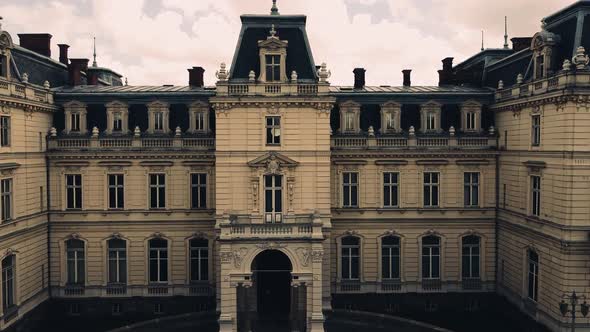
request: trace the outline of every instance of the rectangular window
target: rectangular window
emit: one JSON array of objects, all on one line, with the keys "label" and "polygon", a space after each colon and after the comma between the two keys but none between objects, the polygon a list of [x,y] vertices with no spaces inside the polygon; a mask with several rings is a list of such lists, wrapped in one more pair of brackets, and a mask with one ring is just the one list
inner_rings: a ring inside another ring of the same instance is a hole
[{"label": "rectangular window", "polygon": [[350,132],[355,130],[355,113],[351,112],[348,112],[344,113],[345,120],[344,123],[344,129],[346,132]]},{"label": "rectangular window", "polygon": [[359,280],[360,260],[360,250],[359,239],[355,237],[346,237],[341,240],[341,280]]},{"label": "rectangular window", "polygon": [[422,239],[422,279],[440,279],[440,238],[433,236],[429,236]]},{"label": "rectangular window", "polygon": [[436,128],[436,115],[433,113],[427,113],[426,116],[426,129],[429,130],[435,130]]},{"label": "rectangular window", "polygon": [[381,246],[382,254],[382,279],[386,280],[389,279],[400,279],[400,237],[389,236],[382,239],[382,248]]},{"label": "rectangular window", "polygon": [[198,112],[196,113],[195,114],[195,122],[196,120],[195,126],[195,130],[200,131],[204,131],[205,125],[205,114],[202,112]]},{"label": "rectangular window", "polygon": [[266,58],[266,81],[268,82],[279,81],[281,80],[280,73],[280,69],[281,63],[280,65],[281,56],[279,55],[266,55],[265,60]]},{"label": "rectangular window", "polygon": [[465,236],[462,240],[462,279],[480,279],[480,238],[476,236]]},{"label": "rectangular window", "polygon": [[466,115],[466,129],[469,130],[475,130],[476,128],[476,113],[474,112],[467,112]]},{"label": "rectangular window", "polygon": [[3,179],[0,181],[1,213],[1,221],[4,222],[10,221],[12,218],[12,189],[13,191],[12,179]]},{"label": "rectangular window", "polygon": [[438,207],[439,203],[439,173],[433,172],[425,172],[424,175],[424,207]]},{"label": "rectangular window", "polygon": [[344,208],[358,207],[358,173],[354,172],[344,172],[343,175],[343,202],[342,204]]},{"label": "rectangular window", "polygon": [[150,184],[149,182],[150,190],[150,209],[164,209],[166,206],[166,193],[165,178],[165,174],[149,174]]},{"label": "rectangular window", "polygon": [[281,141],[281,118],[276,116],[270,116],[266,118],[266,145],[280,145]]},{"label": "rectangular window", "polygon": [[85,281],[85,255],[84,242],[80,240],[73,239],[66,242],[67,275],[67,283],[74,285],[76,284],[80,285],[84,285]]},{"label": "rectangular window", "polygon": [[121,239],[112,239],[107,242],[108,244],[108,282],[111,284],[127,284],[127,262],[126,245],[126,241]]},{"label": "rectangular window", "polygon": [[118,132],[123,130],[122,126],[122,115],[120,112],[116,112],[114,113],[113,114],[113,131],[118,131]]},{"label": "rectangular window", "polygon": [[197,282],[206,281],[209,279],[208,275],[209,271],[208,256],[208,240],[204,239],[191,239],[189,245],[190,243],[190,278],[191,282]]},{"label": "rectangular window", "polygon": [[386,130],[390,131],[395,129],[395,125],[394,114],[390,113],[386,113],[386,117],[385,126]]},{"label": "rectangular window", "polygon": [[399,207],[399,173],[387,172],[383,174],[383,206],[388,208],[393,207]]},{"label": "rectangular window", "polygon": [[476,172],[465,172],[464,175],[464,207],[479,207],[479,183],[480,173]]},{"label": "rectangular window", "polygon": [[265,206],[265,221],[268,223],[278,223],[282,222],[282,175],[265,175],[264,178]]},{"label": "rectangular window", "polygon": [[533,115],[531,118],[532,123],[531,132],[531,136],[532,142],[530,143],[534,146],[538,146],[540,145],[541,135],[541,124],[540,115]]},{"label": "rectangular window", "polygon": [[70,116],[70,126],[71,132],[79,132],[80,130],[80,124],[81,120],[80,113],[71,113]]},{"label": "rectangular window", "polygon": [[540,215],[541,201],[541,180],[540,176],[531,176],[531,214],[534,216],[539,217]]},{"label": "rectangular window", "polygon": [[0,116],[0,146],[2,147],[6,147],[10,146],[11,142],[11,118],[7,116]]},{"label": "rectangular window", "polygon": [[528,298],[536,302],[537,302],[538,298],[538,288],[539,266],[539,259],[538,254],[533,251],[529,250],[527,254],[528,254],[528,292],[527,291]]},{"label": "rectangular window", "polygon": [[163,112],[155,112],[154,115],[154,129],[159,131],[164,130],[164,116]]},{"label": "rectangular window", "polygon": [[124,174],[108,174],[108,191],[109,209],[124,209]]},{"label": "rectangular window", "polygon": [[191,209],[205,209],[207,206],[207,174],[191,174]]},{"label": "rectangular window", "polygon": [[10,255],[3,259],[1,264],[2,272],[2,308],[4,313],[7,313],[8,310],[16,305],[15,294],[15,270],[16,266],[15,261],[15,255]]},{"label": "rectangular window", "polygon": [[536,59],[536,78],[539,79],[544,77],[544,62],[545,58],[544,55],[538,55]]},{"label": "rectangular window", "polygon": [[168,254],[167,241],[163,239],[153,239],[149,241],[149,283],[166,283],[168,280]]},{"label": "rectangular window", "polygon": [[66,209],[82,209],[82,176],[79,174],[66,174],[66,198],[67,204]]}]

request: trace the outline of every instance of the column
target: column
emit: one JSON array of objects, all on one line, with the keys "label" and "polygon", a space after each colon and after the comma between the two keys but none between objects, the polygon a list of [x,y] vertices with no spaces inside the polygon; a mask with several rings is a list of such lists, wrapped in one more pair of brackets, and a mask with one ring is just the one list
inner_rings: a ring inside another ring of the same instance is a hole
[{"label": "column", "polygon": [[324,332],[324,317],[322,309],[322,275],[323,253],[323,248],[321,243],[316,243],[312,245],[312,269],[313,279],[312,286],[307,288],[308,290],[307,294],[308,322],[308,331],[313,332]]},{"label": "column", "polygon": [[219,322],[220,332],[237,332],[237,317],[236,313],[237,303],[237,291],[238,283],[231,280],[230,274],[233,261],[233,254],[231,250],[231,245],[221,244],[219,249],[220,265],[219,281],[217,291],[219,295],[218,307],[220,311]]}]

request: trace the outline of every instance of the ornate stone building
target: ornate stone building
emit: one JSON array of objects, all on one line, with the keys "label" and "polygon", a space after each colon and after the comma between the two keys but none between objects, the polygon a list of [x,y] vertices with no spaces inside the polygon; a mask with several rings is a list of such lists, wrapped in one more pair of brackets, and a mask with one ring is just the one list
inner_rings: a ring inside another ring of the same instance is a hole
[{"label": "ornate stone building", "polygon": [[[20,46],[0,26],[0,234],[1,282],[0,331],[26,327],[40,309],[73,317],[149,317],[197,311],[217,311],[221,331],[248,331],[269,316],[290,322],[292,331],[323,331],[325,316],[333,308],[432,313],[442,309],[477,311],[491,297],[505,298],[529,317],[554,331],[562,331],[570,320],[558,312],[563,293],[588,294],[590,242],[590,126],[588,34],[590,2],[580,1],[543,20],[543,29],[532,37],[512,39],[513,48],[486,49],[454,67],[452,58],[444,58],[438,86],[411,86],[411,70],[404,70],[404,86],[365,86],[365,69],[354,69],[354,86],[331,86],[327,64],[316,65],[306,33],[306,16],[280,14],[274,5],[270,15],[245,15],[231,66],[221,64],[214,87],[203,86],[203,67],[189,68],[189,86],[124,86],[120,74],[84,59],[68,59],[68,46],[61,43],[59,61],[51,60],[50,34],[20,34]],[[578,319],[579,330],[590,330],[588,318]]]}]

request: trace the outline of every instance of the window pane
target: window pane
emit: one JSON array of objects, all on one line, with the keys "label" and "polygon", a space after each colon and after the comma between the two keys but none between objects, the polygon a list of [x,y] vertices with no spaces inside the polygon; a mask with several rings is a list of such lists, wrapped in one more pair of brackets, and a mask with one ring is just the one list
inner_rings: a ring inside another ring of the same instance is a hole
[{"label": "window pane", "polygon": [[351,205],[354,206],[358,206],[358,199],[357,195],[358,195],[357,191],[357,187],[356,186],[352,186],[354,187],[351,187]]},{"label": "window pane", "polygon": [[359,258],[357,257],[352,257],[351,262],[351,278],[354,279],[358,279],[359,275]]}]

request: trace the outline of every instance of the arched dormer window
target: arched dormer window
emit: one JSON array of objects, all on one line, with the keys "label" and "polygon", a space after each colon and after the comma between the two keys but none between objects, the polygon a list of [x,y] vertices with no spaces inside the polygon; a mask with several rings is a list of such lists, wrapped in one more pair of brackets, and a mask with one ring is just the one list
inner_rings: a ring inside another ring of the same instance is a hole
[{"label": "arched dormer window", "polygon": [[286,66],[286,62],[288,41],[279,40],[281,39],[276,35],[277,33],[273,24],[269,35],[266,40],[258,41],[260,61],[260,71],[259,80],[262,82],[287,82]]},{"label": "arched dormer window", "polygon": [[554,66],[554,49],[561,39],[559,35],[544,30],[534,35],[532,40],[531,49],[533,52],[533,59],[534,63],[533,72],[533,79],[541,79],[548,76],[552,73]]},{"label": "arched dormer window", "polygon": [[10,58],[11,54],[10,50],[13,48],[13,44],[11,36],[8,32],[0,30],[0,77],[8,79],[11,77],[10,68]]}]

